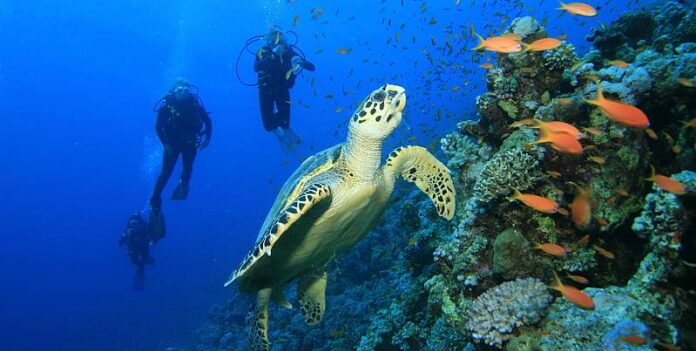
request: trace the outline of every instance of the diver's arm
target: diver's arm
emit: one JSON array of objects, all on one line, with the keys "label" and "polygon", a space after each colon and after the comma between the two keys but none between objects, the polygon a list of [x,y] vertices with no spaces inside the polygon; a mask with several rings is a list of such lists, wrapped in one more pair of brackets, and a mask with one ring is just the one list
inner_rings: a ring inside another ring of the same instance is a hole
[{"label": "diver's arm", "polygon": [[261,48],[255,57],[254,66],[254,70],[257,74],[260,71],[267,69],[272,59],[272,53],[270,52],[265,48]]},{"label": "diver's arm", "polygon": [[302,67],[303,68],[309,71],[314,71],[316,66],[312,63],[304,59],[300,56],[295,54],[292,58],[293,67],[297,65],[301,65]]},{"label": "diver's arm", "polygon": [[200,107],[201,111],[201,118],[204,124],[205,128],[206,137],[206,141],[209,143],[211,139],[212,135],[212,122],[210,118],[209,114],[202,106]]}]

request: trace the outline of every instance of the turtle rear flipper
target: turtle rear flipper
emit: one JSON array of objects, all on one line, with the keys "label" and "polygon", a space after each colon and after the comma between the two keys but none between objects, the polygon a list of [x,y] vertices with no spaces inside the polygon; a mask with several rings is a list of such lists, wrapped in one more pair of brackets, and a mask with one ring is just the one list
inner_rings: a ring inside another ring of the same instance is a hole
[{"label": "turtle rear flipper", "polygon": [[331,190],[327,185],[316,183],[310,185],[277,216],[274,222],[257,242],[254,247],[244,259],[238,269],[233,272],[225,285],[226,286],[230,284],[240,276],[250,269],[264,254],[271,255],[273,246],[289,228],[313,207],[324,200],[331,198]]},{"label": "turtle rear flipper", "polygon": [[301,310],[306,323],[311,326],[318,324],[321,320],[325,309],[325,293],[327,282],[327,272],[324,270],[323,272],[305,275],[300,278],[298,283],[297,292]]},{"label": "turtle rear flipper", "polygon": [[428,195],[433,202],[439,215],[449,220],[453,219],[455,208],[455,196],[453,182],[450,175],[449,169],[424,148],[419,146],[407,146],[400,147],[391,152],[386,162],[386,166],[384,170],[387,180],[393,182],[397,176],[401,176],[407,181],[415,183],[417,187]]},{"label": "turtle rear flipper", "polygon": [[269,351],[271,345],[268,336],[268,310],[272,289],[269,288],[258,291],[256,305],[248,317],[248,321],[250,329],[249,338],[249,344],[250,350],[257,351]]}]

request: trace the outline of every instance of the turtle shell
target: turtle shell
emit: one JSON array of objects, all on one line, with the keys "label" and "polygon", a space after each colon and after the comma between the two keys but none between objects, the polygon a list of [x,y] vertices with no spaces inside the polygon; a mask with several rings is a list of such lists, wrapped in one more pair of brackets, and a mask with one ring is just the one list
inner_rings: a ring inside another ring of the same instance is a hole
[{"label": "turtle shell", "polygon": [[334,146],[319,152],[311,156],[304,161],[287,180],[281,189],[257,236],[257,241],[261,239],[268,228],[282,211],[293,201],[308,184],[311,179],[320,174],[332,168],[335,163],[338,159],[341,153],[343,142]]}]

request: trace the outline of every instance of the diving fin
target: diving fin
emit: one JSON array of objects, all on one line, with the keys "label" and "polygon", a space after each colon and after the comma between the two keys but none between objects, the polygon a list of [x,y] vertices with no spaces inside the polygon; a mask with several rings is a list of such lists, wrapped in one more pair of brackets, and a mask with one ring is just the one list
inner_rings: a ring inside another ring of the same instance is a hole
[{"label": "diving fin", "polygon": [[288,127],[289,128],[285,129],[285,133],[289,138],[290,143],[294,144],[294,145],[298,146],[302,144],[302,138],[292,129]]},{"label": "diving fin", "polygon": [[150,214],[148,218],[148,227],[152,242],[155,243],[166,236],[166,226],[163,212],[160,208],[159,210],[151,209]]},{"label": "diving fin", "polygon": [[173,200],[186,200],[187,197],[189,192],[189,186],[180,181],[178,185],[174,191],[171,198]]},{"label": "diving fin", "polygon": [[283,128],[279,127],[275,129],[274,128],[273,133],[277,138],[281,147],[281,148],[286,156],[292,156],[294,149],[294,144],[290,141],[290,137],[286,134]]},{"label": "diving fin", "polygon": [[144,268],[142,267],[137,267],[134,275],[133,282],[133,290],[138,291],[143,291],[144,289],[145,280],[144,273]]}]

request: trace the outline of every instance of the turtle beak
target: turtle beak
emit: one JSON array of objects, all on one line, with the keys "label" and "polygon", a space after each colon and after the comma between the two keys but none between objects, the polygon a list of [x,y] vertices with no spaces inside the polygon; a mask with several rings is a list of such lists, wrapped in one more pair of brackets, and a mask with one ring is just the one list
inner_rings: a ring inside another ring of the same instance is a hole
[{"label": "turtle beak", "polygon": [[405,107],[406,103],[406,99],[405,88],[400,86],[396,85],[387,84],[384,89],[387,93],[391,99],[393,108],[398,112],[402,112]]}]

